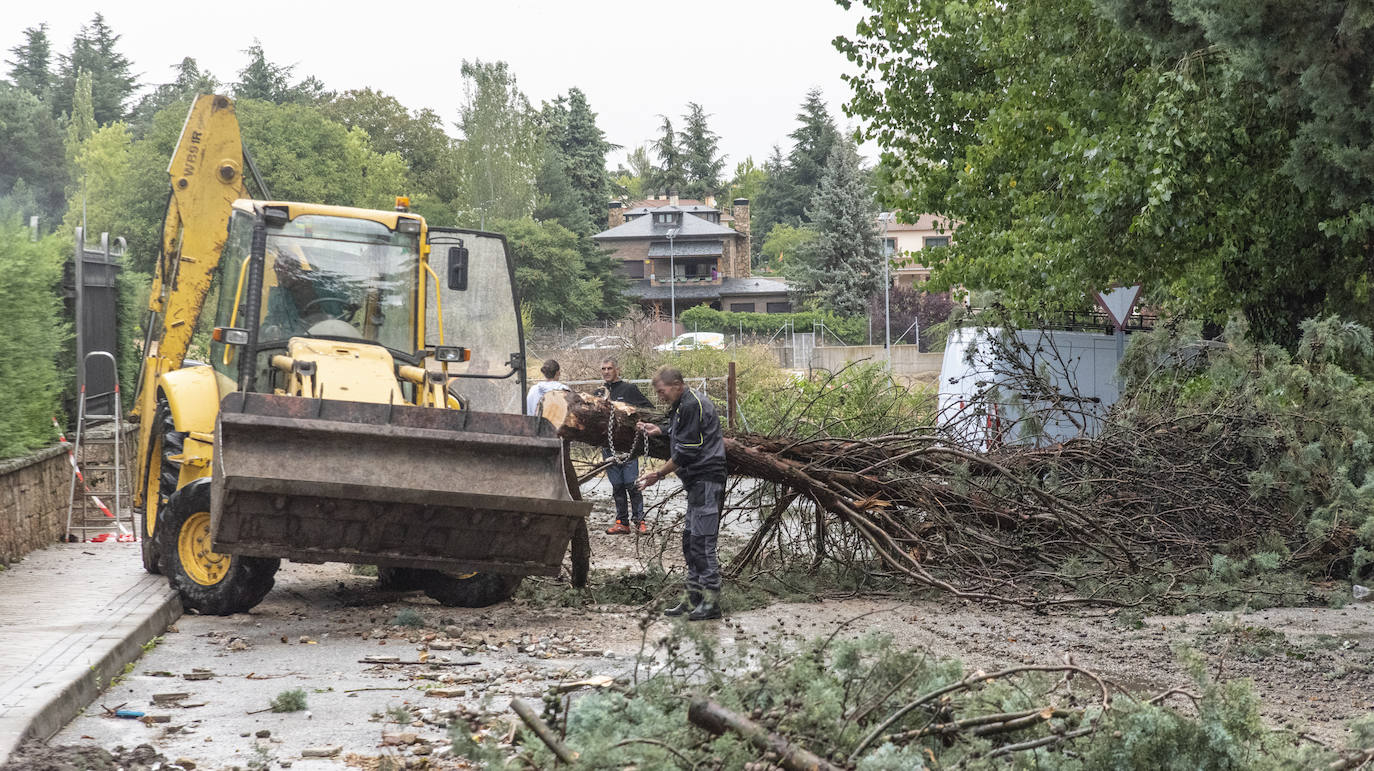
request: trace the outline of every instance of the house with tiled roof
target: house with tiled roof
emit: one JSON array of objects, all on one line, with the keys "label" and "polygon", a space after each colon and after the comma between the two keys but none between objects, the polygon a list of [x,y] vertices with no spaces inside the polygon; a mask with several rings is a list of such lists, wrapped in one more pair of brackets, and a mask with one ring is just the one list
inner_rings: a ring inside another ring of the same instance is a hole
[{"label": "house with tiled roof", "polygon": [[685,201],[671,196],[630,203],[614,201],[609,205],[608,228],[592,237],[598,245],[612,251],[629,283],[627,293],[647,310],[666,317],[674,307],[678,313],[691,306],[705,304],[722,311],[786,312],[791,308],[786,286],[782,281],[752,277],[750,258],[749,199],[735,199],[729,212],[722,211],[711,201]]}]

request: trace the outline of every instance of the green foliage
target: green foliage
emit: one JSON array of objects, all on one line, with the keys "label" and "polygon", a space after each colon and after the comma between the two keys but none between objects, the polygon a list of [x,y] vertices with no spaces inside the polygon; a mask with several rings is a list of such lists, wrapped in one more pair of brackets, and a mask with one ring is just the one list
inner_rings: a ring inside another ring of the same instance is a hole
[{"label": "green foliage", "polygon": [[790,260],[795,258],[817,235],[816,230],[809,226],[798,226],[782,223],[771,228],[762,243],[760,267],[775,270],[782,270]]},{"label": "green foliage", "polygon": [[[1153,305],[1216,321],[1239,306],[1250,320],[1252,335],[1292,345],[1300,319],[1322,312],[1345,312],[1372,319],[1365,239],[1330,221],[1349,212],[1333,210],[1323,189],[1339,181],[1296,182],[1285,171],[1290,150],[1304,129],[1298,114],[1227,63],[1236,47],[1185,44],[1165,53],[1098,14],[1091,0],[1022,3],[873,0],[855,35],[836,44],[859,68],[847,112],[866,121],[864,135],[879,142],[891,182],[884,202],[897,210],[945,214],[960,222],[958,243],[937,255],[936,285],[1001,290],[1014,308],[1081,306],[1091,289],[1118,283],[1142,283]],[[1103,1],[1132,17],[1175,24],[1163,6],[1212,7],[1216,3],[1181,0],[1138,13],[1136,4]],[[1222,27],[1239,18],[1252,22],[1266,16],[1246,4],[1231,4],[1207,21]],[[1298,26],[1329,24],[1332,18],[1316,12]],[[1278,49],[1280,38],[1267,38],[1266,48]]]},{"label": "green foliage", "polygon": [[1248,460],[1251,495],[1291,514],[1295,528],[1251,554],[1214,556],[1212,578],[1228,581],[1242,575],[1265,575],[1284,565],[1311,571],[1349,573],[1374,545],[1374,394],[1370,329],[1334,317],[1304,321],[1296,355],[1274,345],[1247,342],[1245,323],[1229,325],[1222,341],[1202,343],[1197,324],[1162,327],[1132,343],[1120,370],[1127,382],[1126,397],[1118,408],[1126,418],[1144,419],[1162,412],[1215,416],[1201,430],[1231,444],[1233,453]]},{"label": "green foliage", "polygon": [[806,211],[817,236],[805,242],[783,266],[783,272],[807,305],[831,310],[841,315],[861,315],[866,309],[868,298],[883,287],[885,258],[878,237],[876,215],[867,178],[860,169],[857,151],[852,142],[846,139],[835,143],[820,183]]},{"label": "green foliage", "polygon": [[83,24],[73,41],[70,53],[59,56],[58,81],[52,93],[51,104],[54,115],[72,115],[76,113],[73,101],[77,94],[77,82],[81,72],[89,73],[92,80],[91,90],[93,114],[96,125],[105,125],[125,118],[125,104],[134,92],[137,80],[131,72],[131,62],[114,48],[121,38],[106,23],[102,14],[97,11],[89,24]]},{"label": "green foliage", "polygon": [[[567,94],[544,106],[542,117],[545,125],[546,143],[555,155],[567,180],[573,205],[579,209],[581,213],[568,212],[559,222],[584,237],[603,229],[597,225],[605,222],[606,205],[610,192],[610,182],[606,167],[606,154],[617,147],[606,141],[604,132],[596,125],[596,113],[592,111],[584,93],[579,88],[571,88]],[[541,196],[554,197],[554,193],[540,183]],[[547,219],[536,214],[537,219]]]},{"label": "green foliage", "polygon": [[325,115],[348,128],[360,128],[368,135],[368,148],[381,155],[396,153],[406,162],[409,177],[414,184],[412,203],[419,208],[424,197],[446,202],[458,198],[460,181],[456,145],[445,133],[442,118],[433,110],[428,108],[409,110],[394,97],[368,88],[351,90],[337,96],[321,108]]},{"label": "green foliage", "polygon": [[589,253],[586,240],[555,222],[537,222],[531,219],[494,222],[492,228],[507,235],[515,267],[517,293],[521,304],[528,307],[533,321],[539,325],[578,324],[592,320],[603,307],[604,297],[602,289],[604,278],[588,270],[589,258],[606,260],[599,250]]},{"label": "green foliage", "polygon": [[278,104],[311,104],[325,100],[329,97],[320,81],[312,76],[296,83],[290,81],[296,65],[277,65],[268,61],[260,43],[255,39],[253,44],[242,52],[248,55],[250,61],[239,73],[239,79],[232,88],[236,99],[247,99]]},{"label": "green foliage", "polygon": [[0,155],[0,198],[12,196],[21,182],[27,200],[17,208],[20,215],[39,215],[44,221],[45,230],[50,230],[65,208],[65,188],[69,174],[63,142],[63,131],[46,106],[36,97],[10,84],[0,82],[0,147],[6,148]]},{"label": "green foliage", "polygon": [[[703,696],[818,755],[868,771],[933,767],[1073,769],[1271,769],[1313,767],[1336,760],[1335,752],[1317,744],[1296,747],[1289,734],[1267,730],[1259,718],[1258,699],[1247,680],[1214,684],[1198,673],[1196,704],[1149,703],[1129,694],[1117,694],[1106,708],[1091,681],[1026,672],[962,686],[966,671],[960,662],[897,646],[890,637],[877,634],[793,644],[780,634],[759,648],[740,641],[735,649],[721,651],[712,637],[686,625],[675,625],[638,667],[635,685],[626,691],[599,691],[574,699],[567,713],[565,742],[588,768],[746,768],[764,758],[735,733],[713,736],[693,727],[686,718],[691,697]],[[550,767],[554,760],[543,743],[525,731],[514,758],[495,757],[472,740],[453,743],[459,755],[493,764]],[[1042,716],[1016,729],[973,733],[1010,715]],[[884,724],[898,709],[944,689],[947,693]],[[1013,746],[1072,733],[1086,734],[1015,751]],[[964,728],[913,736],[923,729],[950,725],[968,720]],[[861,741],[880,726],[890,742],[873,741],[858,749]],[[1357,723],[1358,740],[1374,732],[1374,722]]]},{"label": "green foliage", "polygon": [[686,184],[681,192],[686,197],[704,201],[707,196],[719,195],[722,185],[720,176],[725,164],[725,157],[719,154],[719,135],[710,129],[707,123],[708,116],[701,105],[690,101],[687,114],[683,116],[684,128],[681,138]]},{"label": "green foliage", "polygon": [[307,709],[307,694],[302,688],[285,690],[281,692],[271,700],[270,708],[273,713],[281,713],[302,711]]},{"label": "green foliage", "polygon": [[0,401],[0,458],[12,457],[55,441],[51,421],[58,412],[61,389],[66,385],[57,368],[56,359],[69,337],[69,329],[58,293],[64,256],[71,250],[70,241],[52,236],[31,243],[28,229],[20,226],[15,217],[5,215],[0,221],[0,394],[6,395]]},{"label": "green foliage", "polygon": [[137,135],[141,135],[150,125],[159,112],[177,103],[188,103],[198,94],[220,93],[221,84],[211,73],[202,70],[195,59],[188,56],[173,68],[175,76],[172,82],[160,84],[149,93],[143,96],[130,114],[129,122]]},{"label": "green foliage", "polygon": [[854,364],[833,374],[818,374],[808,379],[795,379],[788,388],[752,391],[742,399],[741,410],[747,417],[752,431],[766,435],[856,437],[880,436],[931,426],[936,409],[935,394],[928,390],[909,386],[895,380],[883,362]]},{"label": "green foliage", "polygon": [[514,220],[529,216],[535,204],[535,176],[543,156],[542,140],[538,118],[506,62],[464,61],[462,67],[465,95],[458,124],[463,136],[459,144],[459,166],[462,174],[458,210],[470,224],[480,224],[480,218]]},{"label": "green foliage", "polygon": [[808,211],[839,133],[825,105],[822,91],[816,87],[808,92],[797,114],[798,127],[788,135],[794,142],[786,157],[777,146],[765,165],[766,176],[752,210],[754,244],[761,244],[776,224],[802,225],[811,221],[811,215]]},{"label": "green foliage", "polygon": [[817,331],[823,324],[827,335],[836,337],[848,344],[858,344],[867,338],[867,320],[862,317],[844,317],[827,310],[817,310],[783,314],[772,314],[719,311],[700,304],[680,313],[679,318],[684,327],[690,330],[762,336],[771,336],[789,322],[795,330],[804,332]]},{"label": "green foliage", "polygon": [[48,24],[43,23],[35,27],[29,27],[23,30],[25,42],[10,49],[15,59],[9,59],[5,62],[10,65],[9,76],[14,86],[28,93],[40,101],[48,98],[53,87],[54,78],[51,68],[51,42],[47,33]]},{"label": "green foliage", "polygon": [[652,148],[659,162],[655,168],[650,183],[657,193],[665,194],[671,191],[681,191],[686,182],[686,173],[685,162],[679,138],[669,117],[660,115],[662,121],[660,128],[660,137],[653,143]]}]

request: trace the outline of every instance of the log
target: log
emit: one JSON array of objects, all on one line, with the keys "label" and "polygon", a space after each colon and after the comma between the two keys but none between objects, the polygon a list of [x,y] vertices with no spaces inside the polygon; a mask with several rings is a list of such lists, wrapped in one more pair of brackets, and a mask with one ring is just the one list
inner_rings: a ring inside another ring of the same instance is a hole
[{"label": "log", "polygon": [[547,724],[528,705],[518,698],[513,698],[510,703],[511,707],[522,720],[555,755],[560,760],[573,766],[576,762],[578,755],[564,744],[553,732]]},{"label": "log", "polygon": [[711,700],[702,698],[694,698],[690,703],[688,716],[691,723],[716,735],[732,732],[743,738],[759,750],[778,754],[778,763],[788,771],[840,771],[839,767],[833,765],[822,758],[777,736],[772,734],[756,723],[727,709]]},{"label": "log", "polygon": [[614,449],[618,452],[630,452],[633,447],[637,455],[647,455],[665,460],[669,456],[666,438],[659,437],[649,441],[647,451],[643,451],[644,441],[636,438],[638,434],[636,426],[639,421],[649,419],[649,414],[642,414],[633,406],[574,391],[550,391],[542,399],[541,416],[550,421],[561,438],[605,449],[608,444],[608,423],[614,421],[613,429],[609,433],[614,436]]}]

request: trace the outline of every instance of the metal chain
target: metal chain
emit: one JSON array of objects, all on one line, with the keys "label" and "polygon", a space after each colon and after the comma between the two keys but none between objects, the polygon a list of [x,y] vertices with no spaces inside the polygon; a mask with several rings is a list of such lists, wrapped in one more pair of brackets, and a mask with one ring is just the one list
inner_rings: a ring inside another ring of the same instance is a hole
[{"label": "metal chain", "polygon": [[607,450],[611,453],[611,458],[617,464],[622,464],[642,453],[638,451],[647,448],[647,433],[641,429],[637,429],[628,452],[623,454],[615,451],[614,434],[618,412],[611,401],[607,399],[609,413],[607,423]]}]

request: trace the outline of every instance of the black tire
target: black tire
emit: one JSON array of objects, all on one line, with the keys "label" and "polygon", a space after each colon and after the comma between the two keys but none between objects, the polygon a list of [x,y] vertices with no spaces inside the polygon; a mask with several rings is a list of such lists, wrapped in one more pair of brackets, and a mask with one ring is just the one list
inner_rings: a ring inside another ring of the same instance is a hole
[{"label": "black tire", "polygon": [[[171,495],[176,492],[180,471],[180,464],[169,459],[183,452],[186,432],[177,431],[166,398],[159,398],[152,429],[160,434],[160,441],[153,449],[156,461],[159,465],[157,512],[163,511]],[[155,538],[147,535],[146,508],[139,515],[139,532],[143,566],[148,573],[161,574],[160,557]]]},{"label": "black tire", "polygon": [[168,577],[169,583],[179,594],[184,608],[208,615],[225,615],[248,611],[259,603],[273,587],[275,574],[280,565],[280,559],[218,554],[217,579],[212,583],[202,583],[192,577],[182,559],[179,544],[182,531],[189,521],[205,522],[199,515],[208,515],[210,504],[210,489],[209,478],[194,481],[172,495],[166,507],[159,512],[155,532],[161,572]]},{"label": "black tire", "polygon": [[475,608],[486,607],[509,599],[522,583],[524,577],[491,573],[476,573],[464,578],[437,570],[416,570],[426,595],[446,606]]},{"label": "black tire", "polygon": [[408,591],[422,588],[422,581],[419,569],[400,567],[377,566],[377,587],[382,590],[393,591]]}]

